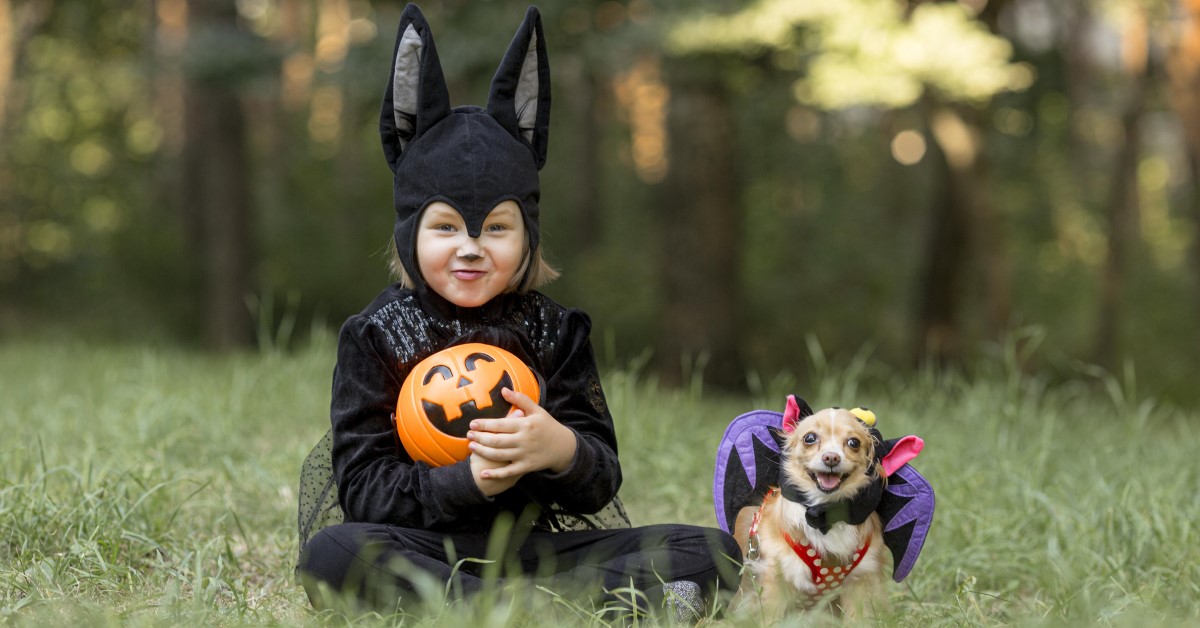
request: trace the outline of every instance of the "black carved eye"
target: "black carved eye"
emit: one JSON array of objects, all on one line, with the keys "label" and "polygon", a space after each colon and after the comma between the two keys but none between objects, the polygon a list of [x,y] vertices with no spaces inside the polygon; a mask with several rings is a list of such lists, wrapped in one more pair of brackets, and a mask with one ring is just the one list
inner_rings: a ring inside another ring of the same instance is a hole
[{"label": "black carved eye", "polygon": [[439,365],[430,370],[425,377],[423,381],[425,385],[429,384],[435,374],[441,375],[444,380],[447,380],[451,378],[453,374],[449,368],[443,365]]},{"label": "black carved eye", "polygon": [[467,371],[472,371],[476,369],[476,361],[481,360],[488,362],[495,362],[494,358],[484,353],[473,353],[464,360],[464,366]]},{"label": "black carved eye", "polygon": [[818,440],[818,437],[815,433],[811,432],[806,434],[803,438],[803,443],[807,445],[811,445],[816,444]]},{"label": "black carved eye", "polygon": [[858,450],[861,446],[861,441],[856,438],[849,438],[846,443],[847,447],[853,450]]}]

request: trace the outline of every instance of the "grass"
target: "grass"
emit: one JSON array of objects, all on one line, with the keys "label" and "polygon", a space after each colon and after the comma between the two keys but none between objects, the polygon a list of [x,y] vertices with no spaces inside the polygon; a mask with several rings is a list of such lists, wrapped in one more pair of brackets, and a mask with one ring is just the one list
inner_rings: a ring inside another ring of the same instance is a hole
[{"label": "grass", "polygon": [[[296,554],[295,495],[299,464],[326,428],[333,341],[324,336],[297,353],[212,357],[175,349],[10,343],[0,348],[0,621],[14,625],[602,625],[612,618],[549,595],[507,595],[392,617],[315,614],[291,575]],[[676,521],[715,525],[710,493],[713,456],[723,428],[733,416],[753,408],[781,408],[784,394],[797,391],[817,405],[867,405],[878,413],[885,437],[914,433],[926,438],[926,451],[914,464],[938,489],[938,513],[923,556],[907,582],[891,587],[892,606],[877,622],[896,626],[1200,624],[1200,498],[1200,465],[1194,456],[1198,416],[1136,397],[1131,378],[1090,375],[1052,384],[1020,369],[1012,347],[967,373],[925,371],[901,374],[878,370],[865,358],[834,369],[812,352],[818,376],[801,386],[780,375],[744,399],[705,394],[698,385],[683,391],[663,391],[636,367],[607,374],[604,384],[618,428],[626,480],[621,494],[635,525]],[[759,625],[753,615],[711,620],[722,625]],[[783,622],[790,625],[826,624],[829,619],[812,614]]]}]

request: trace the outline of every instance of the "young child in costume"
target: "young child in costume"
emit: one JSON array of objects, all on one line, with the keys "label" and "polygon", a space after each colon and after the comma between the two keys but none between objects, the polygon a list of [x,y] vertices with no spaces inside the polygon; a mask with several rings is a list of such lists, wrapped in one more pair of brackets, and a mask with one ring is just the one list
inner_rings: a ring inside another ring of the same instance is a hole
[{"label": "young child in costume", "polygon": [[[395,244],[401,279],[341,327],[331,403],[332,472],[345,522],[321,529],[303,547],[298,571],[314,604],[322,585],[389,609],[401,604],[424,574],[466,595],[482,589],[484,564],[463,558],[496,558],[492,530],[506,530],[500,568],[539,580],[552,590],[590,593],[600,602],[624,600],[615,590],[634,587],[646,593],[645,606],[677,595],[698,610],[719,590],[735,589],[740,552],[734,539],[723,531],[683,525],[609,529],[569,529],[614,502],[622,479],[613,424],[604,399],[589,338],[590,321],[583,312],[563,307],[533,289],[556,273],[541,262],[538,172],[545,161],[550,99],[546,50],[539,13],[531,6],[493,80],[487,107],[451,107],[430,29],[417,7],[409,4],[401,19],[380,121],[384,153],[394,173]],[[490,343],[514,352],[545,379],[542,405],[508,389],[503,396],[519,410],[507,418],[471,420],[469,459],[437,468],[413,460],[401,446],[392,417],[402,383],[415,364],[443,348],[469,341]]]}]

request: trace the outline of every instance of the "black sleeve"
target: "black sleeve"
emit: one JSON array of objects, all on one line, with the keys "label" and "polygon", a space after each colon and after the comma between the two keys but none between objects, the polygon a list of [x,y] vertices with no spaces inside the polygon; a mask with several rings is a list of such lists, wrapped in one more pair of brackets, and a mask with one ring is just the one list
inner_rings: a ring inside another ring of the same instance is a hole
[{"label": "black sleeve", "polygon": [[615,497],[622,481],[613,422],[605,401],[589,336],[591,324],[587,316],[581,312],[570,309],[565,315],[555,359],[549,373],[543,373],[546,379],[547,401],[542,404],[549,414],[575,432],[577,441],[576,455],[570,466],[558,475],[547,471],[532,474],[531,481],[540,497],[554,501],[567,510],[584,514],[596,513]]},{"label": "black sleeve", "polygon": [[482,515],[479,505],[493,502],[479,490],[472,477],[468,461],[440,467],[430,467],[422,462],[414,462],[401,447],[392,418],[404,375],[389,356],[381,330],[359,315],[347,321],[339,334],[337,366],[334,373],[331,409],[333,470],[337,483],[341,505],[349,521],[381,523],[426,529],[460,528],[468,520]]}]

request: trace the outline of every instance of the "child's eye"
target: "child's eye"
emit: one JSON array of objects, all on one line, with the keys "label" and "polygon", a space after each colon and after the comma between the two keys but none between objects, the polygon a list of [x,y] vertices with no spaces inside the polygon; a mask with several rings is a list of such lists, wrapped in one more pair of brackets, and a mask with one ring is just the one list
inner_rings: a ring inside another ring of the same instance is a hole
[{"label": "child's eye", "polygon": [[806,434],[803,438],[803,443],[807,445],[812,445],[817,443],[819,437],[814,433],[811,432]]},{"label": "child's eye", "polygon": [[501,232],[511,229],[507,224],[499,223],[494,223],[487,226],[487,231],[495,233]]},{"label": "child's eye", "polygon": [[436,231],[447,232],[452,232],[456,230],[453,225],[446,223],[441,224],[433,225],[432,229]]}]

